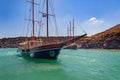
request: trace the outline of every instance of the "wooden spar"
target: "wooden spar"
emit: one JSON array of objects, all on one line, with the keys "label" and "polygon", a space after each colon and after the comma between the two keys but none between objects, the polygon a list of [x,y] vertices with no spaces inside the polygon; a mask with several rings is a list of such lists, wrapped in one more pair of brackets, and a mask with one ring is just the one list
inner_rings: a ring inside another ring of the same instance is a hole
[{"label": "wooden spar", "polygon": [[49,36],[49,29],[48,26],[49,28],[48,24],[49,26],[48,18],[48,0],[46,0],[46,27],[47,31],[46,29],[47,33],[47,39]]},{"label": "wooden spar", "polygon": [[34,33],[34,0],[32,0],[32,36],[33,40],[35,36]]},{"label": "wooden spar", "polygon": [[88,34],[84,34],[80,36],[77,36],[69,40],[62,42],[63,45],[69,44],[73,43],[79,39],[84,37]]}]

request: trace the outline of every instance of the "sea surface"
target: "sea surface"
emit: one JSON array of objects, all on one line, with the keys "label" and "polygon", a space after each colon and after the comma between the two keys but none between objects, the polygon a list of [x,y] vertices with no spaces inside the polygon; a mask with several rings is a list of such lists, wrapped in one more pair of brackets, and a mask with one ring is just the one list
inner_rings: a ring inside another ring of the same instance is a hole
[{"label": "sea surface", "polygon": [[38,59],[34,59],[26,57],[24,57],[19,53],[15,52],[18,50],[15,48],[8,48],[4,49],[0,49],[0,80],[120,80],[120,50],[103,50],[87,49],[69,50],[62,49],[59,56],[57,60],[50,60]]}]

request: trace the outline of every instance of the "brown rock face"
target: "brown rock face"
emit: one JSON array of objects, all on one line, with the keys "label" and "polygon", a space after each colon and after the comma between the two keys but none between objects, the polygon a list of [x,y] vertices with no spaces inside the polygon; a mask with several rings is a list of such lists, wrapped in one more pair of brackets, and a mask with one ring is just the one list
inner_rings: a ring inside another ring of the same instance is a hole
[{"label": "brown rock face", "polygon": [[78,45],[79,43],[80,47],[78,48],[89,48],[104,49],[120,49],[120,24],[118,25],[117,25],[105,31],[94,35],[90,37],[85,37],[85,38],[78,41],[77,42]]}]

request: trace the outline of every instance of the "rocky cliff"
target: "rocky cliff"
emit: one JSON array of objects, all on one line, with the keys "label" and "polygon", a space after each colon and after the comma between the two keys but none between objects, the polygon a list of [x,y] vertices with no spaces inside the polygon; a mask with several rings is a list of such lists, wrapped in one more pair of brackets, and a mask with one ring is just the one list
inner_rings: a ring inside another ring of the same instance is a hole
[{"label": "rocky cliff", "polygon": [[120,24],[118,25],[117,25],[107,30],[102,32],[89,37],[86,37],[77,41],[76,43],[78,44],[79,48],[86,48],[90,49],[88,48],[101,49],[120,49]]}]

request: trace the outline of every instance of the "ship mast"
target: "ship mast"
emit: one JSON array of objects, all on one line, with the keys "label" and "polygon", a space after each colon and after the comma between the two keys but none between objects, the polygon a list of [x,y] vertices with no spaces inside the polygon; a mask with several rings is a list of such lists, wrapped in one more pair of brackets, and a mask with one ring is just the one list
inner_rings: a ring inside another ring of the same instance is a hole
[{"label": "ship mast", "polygon": [[36,38],[35,37],[34,32],[34,22],[35,24],[34,19],[34,0],[32,0],[32,39]]},{"label": "ship mast", "polygon": [[47,31],[46,29],[47,33],[47,39],[49,36],[49,29],[48,26],[49,28],[48,24],[49,26],[48,17],[49,17],[48,10],[48,6],[49,8],[48,4],[48,0],[46,0],[46,27]]},{"label": "ship mast", "polygon": [[74,36],[74,27],[75,29],[74,24],[74,17],[73,20],[73,38]]},{"label": "ship mast", "polygon": [[70,22],[70,37],[72,33],[71,32],[72,31],[71,26],[71,20]]}]

